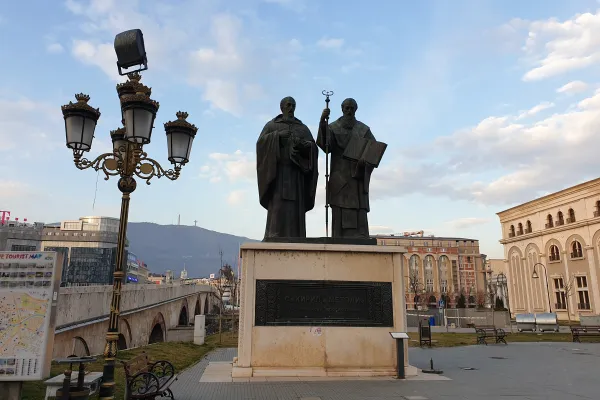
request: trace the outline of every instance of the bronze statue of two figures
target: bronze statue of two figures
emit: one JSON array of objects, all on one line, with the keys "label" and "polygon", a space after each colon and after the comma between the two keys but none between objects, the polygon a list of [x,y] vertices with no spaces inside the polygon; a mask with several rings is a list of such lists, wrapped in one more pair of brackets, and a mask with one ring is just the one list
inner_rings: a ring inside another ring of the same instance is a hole
[{"label": "bronze statue of two figures", "polygon": [[[356,119],[357,103],[353,98],[342,101],[342,117],[329,124],[329,107],[325,108],[321,116],[316,142],[307,126],[294,116],[296,104],[292,97],[285,97],[280,104],[281,114],[267,123],[259,136],[256,147],[258,184],[260,204],[268,210],[264,241],[376,244],[375,239],[370,239],[367,214],[369,210],[369,183],[372,172],[379,164],[387,145],[376,140],[368,126]],[[318,147],[331,156],[330,176],[327,184],[326,205],[331,207],[331,238],[306,238],[306,212],[314,209],[318,177]]]}]

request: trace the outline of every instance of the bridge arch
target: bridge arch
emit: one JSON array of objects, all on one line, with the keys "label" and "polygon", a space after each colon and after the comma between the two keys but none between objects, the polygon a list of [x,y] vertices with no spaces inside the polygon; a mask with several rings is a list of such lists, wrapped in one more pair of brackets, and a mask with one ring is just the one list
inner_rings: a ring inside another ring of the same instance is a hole
[{"label": "bridge arch", "polygon": [[154,318],[150,326],[150,333],[148,341],[148,344],[163,342],[165,342],[166,326],[163,314],[159,311]]},{"label": "bridge arch", "polygon": [[184,298],[182,301],[181,309],[180,309],[177,326],[188,326],[189,324],[189,315],[188,308],[189,310],[187,299]]},{"label": "bridge arch", "polygon": [[195,303],[194,316],[199,315],[201,314],[200,297],[201,296],[198,296]]},{"label": "bridge arch", "polygon": [[126,349],[131,346],[132,340],[132,334],[131,327],[128,320],[122,317],[119,322],[119,329],[118,350],[122,350]]},{"label": "bridge arch", "polygon": [[209,294],[204,294],[204,299],[203,314],[205,315],[209,314]]},{"label": "bridge arch", "polygon": [[121,333],[119,333],[117,341],[117,347],[119,351],[128,349],[127,348],[127,342],[125,336]]}]

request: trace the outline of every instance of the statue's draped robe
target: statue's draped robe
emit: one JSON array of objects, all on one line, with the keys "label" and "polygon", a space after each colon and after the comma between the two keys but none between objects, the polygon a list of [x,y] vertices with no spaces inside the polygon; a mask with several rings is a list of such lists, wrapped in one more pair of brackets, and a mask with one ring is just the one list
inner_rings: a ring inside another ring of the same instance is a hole
[{"label": "statue's draped robe", "polygon": [[[268,212],[264,238],[277,237],[306,237],[305,213],[314,207],[318,175],[318,149],[310,131],[299,119],[295,118],[288,120],[279,115],[265,125],[256,144],[257,158],[257,173],[260,203]],[[297,154],[292,155],[292,145],[295,140],[299,143]]]},{"label": "statue's draped robe", "polygon": [[325,152],[325,130],[329,139],[329,152],[331,157],[329,185],[329,201],[332,211],[332,237],[357,238],[369,238],[369,233],[367,213],[369,212],[369,195],[368,191],[370,178],[373,168],[367,165],[358,166],[358,162],[343,157],[343,153],[353,134],[365,139],[376,140],[367,125],[357,120],[351,129],[344,127],[341,118],[328,125],[321,124],[318,131],[317,144]]}]

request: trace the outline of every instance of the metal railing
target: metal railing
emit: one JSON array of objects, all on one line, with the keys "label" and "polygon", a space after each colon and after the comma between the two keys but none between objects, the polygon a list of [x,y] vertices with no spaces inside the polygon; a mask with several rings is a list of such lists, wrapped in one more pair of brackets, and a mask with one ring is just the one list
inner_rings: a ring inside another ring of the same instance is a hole
[{"label": "metal railing", "polygon": [[236,314],[208,314],[205,318],[205,323],[206,335],[219,335],[219,344],[222,344],[224,340],[236,340],[239,333],[239,314],[235,313]]}]

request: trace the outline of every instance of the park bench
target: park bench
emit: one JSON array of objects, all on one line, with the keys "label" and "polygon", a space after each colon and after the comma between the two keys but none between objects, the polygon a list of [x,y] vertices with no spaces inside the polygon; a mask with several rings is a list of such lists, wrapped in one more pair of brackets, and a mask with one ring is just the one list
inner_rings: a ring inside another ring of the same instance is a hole
[{"label": "park bench", "polygon": [[593,325],[595,326],[570,326],[572,334],[572,342],[580,342],[581,337],[600,337],[600,326]]},{"label": "park bench", "polygon": [[173,366],[169,361],[164,360],[152,362],[146,353],[141,354],[128,361],[121,361],[125,370],[126,382],[126,399],[154,399],[159,397],[175,399],[169,387],[178,379]]},{"label": "park bench", "polygon": [[477,344],[483,344],[487,345],[487,341],[486,339],[490,338],[494,338],[496,344],[501,343],[507,344],[506,339],[505,341],[506,334],[504,330],[500,328],[496,328],[495,326],[491,325],[474,325],[474,328],[477,335]]}]

